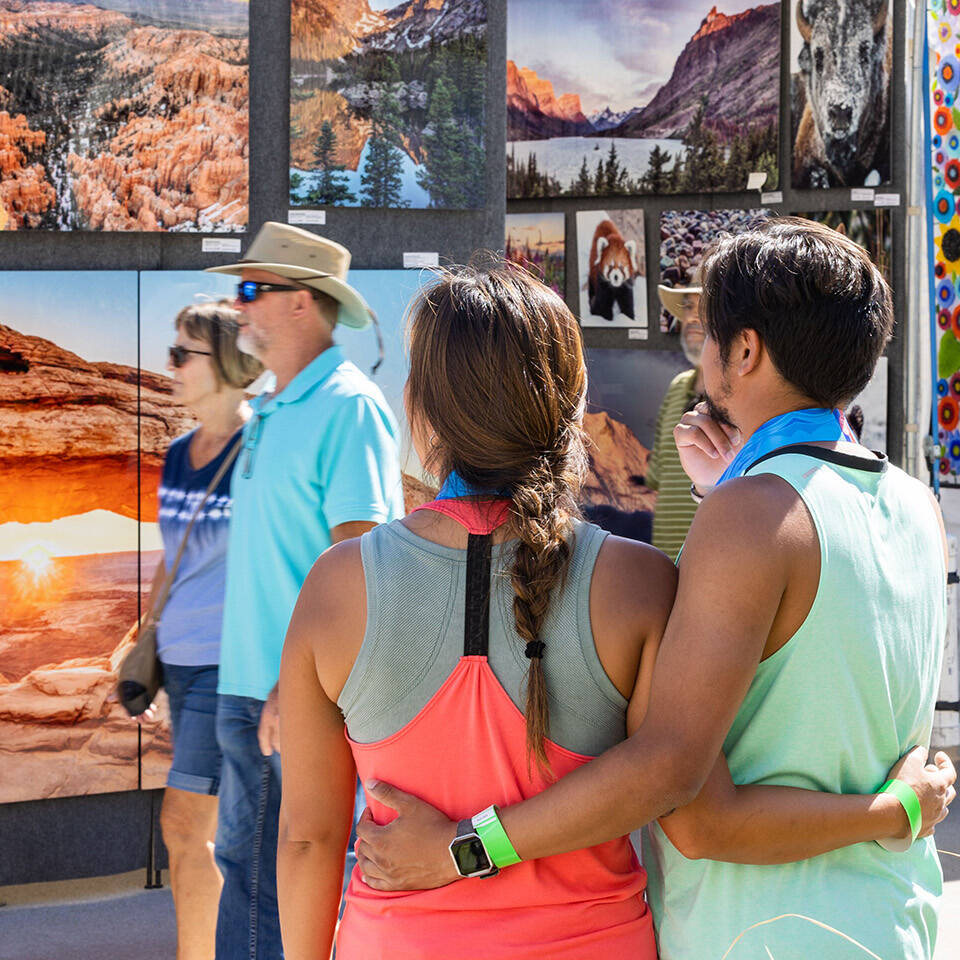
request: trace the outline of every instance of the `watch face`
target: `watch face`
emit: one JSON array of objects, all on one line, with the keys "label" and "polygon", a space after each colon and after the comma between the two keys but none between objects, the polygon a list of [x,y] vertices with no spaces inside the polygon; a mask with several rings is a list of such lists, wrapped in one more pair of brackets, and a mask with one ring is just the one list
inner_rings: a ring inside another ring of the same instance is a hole
[{"label": "watch face", "polygon": [[466,876],[489,870],[491,865],[483,845],[478,837],[468,837],[456,842],[453,849],[453,854],[461,875]]}]

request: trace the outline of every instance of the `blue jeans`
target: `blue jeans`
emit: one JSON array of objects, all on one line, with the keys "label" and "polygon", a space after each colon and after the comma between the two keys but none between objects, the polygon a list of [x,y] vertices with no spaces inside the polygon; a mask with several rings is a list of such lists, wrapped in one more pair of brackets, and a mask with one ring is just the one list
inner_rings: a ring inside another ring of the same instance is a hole
[{"label": "blue jeans", "polygon": [[218,665],[187,666],[162,663],[163,683],[169,698],[173,745],[173,762],[168,776],[167,785],[181,790],[204,795],[217,795],[220,777],[221,757],[216,737],[217,687]]},{"label": "blue jeans", "polygon": [[217,737],[223,757],[219,795],[219,814],[215,845],[215,856],[224,880],[219,906],[216,936],[216,960],[279,960],[283,956],[277,903],[276,868],[281,779],[279,754],[265,757],[260,752],[257,734],[263,700],[220,694],[217,709]]}]

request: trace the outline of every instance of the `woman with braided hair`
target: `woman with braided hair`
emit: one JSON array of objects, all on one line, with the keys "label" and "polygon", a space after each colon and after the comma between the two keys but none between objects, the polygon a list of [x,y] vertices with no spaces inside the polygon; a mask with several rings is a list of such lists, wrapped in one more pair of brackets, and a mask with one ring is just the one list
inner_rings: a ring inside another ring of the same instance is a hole
[{"label": "woman with braided hair", "polygon": [[[657,949],[644,893],[646,878],[627,837],[497,871],[518,859],[497,819],[496,806],[475,814],[492,795],[505,805],[531,796],[620,741],[643,720],[657,647],[673,601],[677,571],[665,556],[647,545],[611,536],[579,518],[576,506],[588,463],[582,426],[587,382],[578,323],[558,296],[520,269],[498,267],[443,274],[411,307],[406,404],[413,440],[425,468],[444,481],[436,499],[408,516],[331,548],[318,560],[304,585],[286,637],[280,681],[283,781],[278,872],[281,923],[286,960],[327,960],[333,943],[357,771],[368,789],[365,821],[385,824],[397,815],[371,794],[381,779],[437,808],[437,817],[460,822],[450,834],[451,878],[488,877],[483,882],[451,883],[433,890],[384,892],[373,875],[353,874],[336,943],[337,959],[586,960],[604,956],[654,960]],[[773,787],[764,796],[809,793]]]}]

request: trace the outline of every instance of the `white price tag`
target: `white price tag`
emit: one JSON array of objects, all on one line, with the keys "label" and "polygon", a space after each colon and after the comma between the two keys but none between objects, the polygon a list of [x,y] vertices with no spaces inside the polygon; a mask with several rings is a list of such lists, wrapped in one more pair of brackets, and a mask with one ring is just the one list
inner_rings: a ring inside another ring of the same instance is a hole
[{"label": "white price tag", "polygon": [[876,193],[874,200],[875,207],[899,207],[901,203],[901,197],[899,193]]},{"label": "white price tag", "polygon": [[311,225],[325,225],[326,221],[326,215],[325,211],[319,210],[288,210],[288,223],[296,225],[308,224]]},{"label": "white price tag", "polygon": [[875,190],[872,188],[851,188],[850,198],[852,202],[873,202],[875,195]]},{"label": "white price tag", "polygon": [[632,327],[627,330],[629,340],[648,340],[648,328],[644,327]]},{"label": "white price tag", "polygon": [[202,252],[207,253],[239,253],[241,250],[241,243],[240,239],[209,237],[202,238]]},{"label": "white price tag", "polygon": [[403,265],[404,269],[411,268],[435,267],[439,266],[439,257],[437,252],[404,252],[403,257]]},{"label": "white price tag", "polygon": [[767,172],[752,172],[748,174],[747,190],[760,190],[767,180],[768,176]]},{"label": "white price tag", "polygon": [[761,194],[761,204],[765,206],[770,205],[783,204],[783,195],[782,191],[773,191],[771,192],[766,192]]}]

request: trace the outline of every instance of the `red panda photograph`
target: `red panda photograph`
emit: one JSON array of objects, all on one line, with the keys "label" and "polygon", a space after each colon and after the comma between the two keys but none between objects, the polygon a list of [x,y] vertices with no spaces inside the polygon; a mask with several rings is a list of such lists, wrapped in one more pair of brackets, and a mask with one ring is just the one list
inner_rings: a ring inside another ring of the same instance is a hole
[{"label": "red panda photograph", "polygon": [[628,325],[645,327],[647,323],[643,222],[642,210],[619,210],[615,211],[582,211],[577,213],[577,236],[581,286],[580,317],[582,325]]}]

